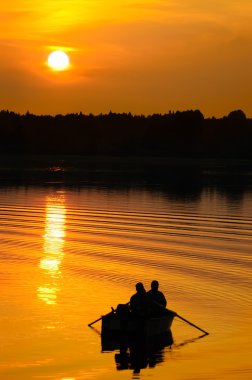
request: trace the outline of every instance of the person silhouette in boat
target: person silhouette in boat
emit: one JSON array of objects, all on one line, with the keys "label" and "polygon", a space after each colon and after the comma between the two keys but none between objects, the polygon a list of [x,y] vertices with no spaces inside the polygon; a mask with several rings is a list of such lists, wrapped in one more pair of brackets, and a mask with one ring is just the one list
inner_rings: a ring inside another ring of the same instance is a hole
[{"label": "person silhouette in boat", "polygon": [[166,307],[167,303],[166,299],[164,295],[161,291],[157,290],[159,289],[159,284],[157,280],[153,280],[151,283],[151,288],[147,293],[147,297],[149,304],[150,311],[151,315],[156,316],[164,315],[166,312]]},{"label": "person silhouette in boat", "polygon": [[137,317],[143,318],[147,316],[148,310],[148,301],[146,291],[143,284],[139,281],[136,285],[136,292],[130,299],[130,309],[133,315]]}]

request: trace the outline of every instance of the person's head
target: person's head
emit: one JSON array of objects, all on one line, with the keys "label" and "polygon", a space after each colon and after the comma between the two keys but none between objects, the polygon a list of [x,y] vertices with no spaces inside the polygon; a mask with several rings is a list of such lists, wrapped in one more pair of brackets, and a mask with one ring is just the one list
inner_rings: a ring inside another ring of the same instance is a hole
[{"label": "person's head", "polygon": [[139,282],[136,284],[136,291],[139,292],[144,292],[145,291],[143,283]]},{"label": "person's head", "polygon": [[157,291],[159,286],[159,285],[158,281],[154,280],[151,282],[151,289],[155,291]]}]

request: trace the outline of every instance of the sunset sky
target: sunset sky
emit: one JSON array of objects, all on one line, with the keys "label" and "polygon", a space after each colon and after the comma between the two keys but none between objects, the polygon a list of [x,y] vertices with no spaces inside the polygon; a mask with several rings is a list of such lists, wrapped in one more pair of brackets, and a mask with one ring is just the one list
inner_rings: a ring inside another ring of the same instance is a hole
[{"label": "sunset sky", "polygon": [[[28,111],[38,114],[51,114],[77,112],[89,113],[130,112],[138,114],[162,113],[175,110],[199,109],[207,116],[223,116],[236,109],[241,109],[252,118],[252,0],[75,0],[12,0],[0,2],[1,22],[0,44],[1,48],[0,73],[0,108],[22,113]],[[63,50],[69,55],[70,67],[64,71],[55,71],[47,66],[47,56],[54,50]]]}]

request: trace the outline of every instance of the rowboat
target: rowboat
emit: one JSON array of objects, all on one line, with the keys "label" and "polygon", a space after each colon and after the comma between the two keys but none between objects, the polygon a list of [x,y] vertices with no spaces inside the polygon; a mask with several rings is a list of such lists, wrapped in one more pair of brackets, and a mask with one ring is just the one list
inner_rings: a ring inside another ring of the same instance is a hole
[{"label": "rowboat", "polygon": [[172,339],[171,336],[171,327],[175,313],[167,313],[163,315],[155,317],[137,318],[131,315],[131,313],[121,315],[120,313],[112,312],[102,317],[102,328],[101,332],[102,344],[102,350],[112,350],[120,348],[125,345],[131,344],[137,341],[152,343],[155,342],[162,342],[164,341],[170,343]]},{"label": "rowboat", "polygon": [[178,318],[207,335],[210,334],[209,333],[172,310],[167,309],[163,307],[159,307],[159,315],[153,316],[136,317],[130,310],[127,304],[119,304],[115,311],[112,307],[112,312],[102,316],[99,318],[88,324],[89,327],[101,320],[102,324],[101,336],[102,350],[114,350],[119,348],[123,353],[127,347],[140,346],[160,346],[160,342],[163,347],[167,346],[172,344],[172,339],[171,328],[174,317]]},{"label": "rowboat", "polygon": [[175,314],[169,313],[162,316],[157,317],[143,318],[138,318],[130,317],[126,320],[121,318],[116,314],[110,314],[102,317],[102,334],[116,334],[124,332],[131,334],[135,333],[139,331],[144,330],[145,334],[149,337],[161,334],[170,330],[173,320]]},{"label": "rowboat", "polygon": [[175,314],[167,310],[161,316],[137,317],[131,313],[127,305],[118,305],[116,311],[113,310],[111,313],[105,315],[101,317],[102,323],[101,335],[102,341],[102,347],[111,347],[114,349],[125,345],[132,344],[132,342],[140,341],[140,343],[153,341],[156,337],[160,337],[166,333],[171,337],[170,330]]}]

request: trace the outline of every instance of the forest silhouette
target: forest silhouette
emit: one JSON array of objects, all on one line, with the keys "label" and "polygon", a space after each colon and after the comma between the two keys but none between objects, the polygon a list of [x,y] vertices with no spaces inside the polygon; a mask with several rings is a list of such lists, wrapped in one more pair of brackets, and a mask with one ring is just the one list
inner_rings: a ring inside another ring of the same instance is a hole
[{"label": "forest silhouette", "polygon": [[247,118],[243,110],[236,110],[221,118],[207,118],[198,110],[170,112],[166,114],[136,115],[129,113],[112,113],[95,115],[91,114],[75,113],[63,115],[35,115],[28,112],[24,115],[3,109],[0,113],[0,154],[70,154],[88,156],[133,156],[211,158],[239,158],[252,159],[251,143],[252,135],[252,119]]}]

